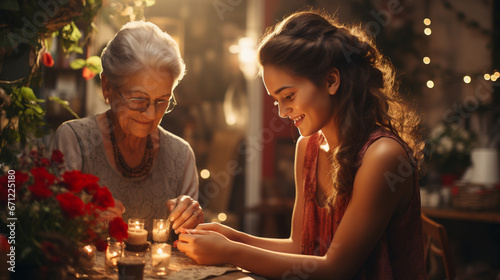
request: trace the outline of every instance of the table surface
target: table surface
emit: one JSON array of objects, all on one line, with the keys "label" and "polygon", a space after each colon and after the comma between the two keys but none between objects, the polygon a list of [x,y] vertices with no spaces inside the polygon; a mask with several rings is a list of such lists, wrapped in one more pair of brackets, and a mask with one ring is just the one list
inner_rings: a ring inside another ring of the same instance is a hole
[{"label": "table surface", "polygon": [[[208,266],[198,265],[184,254],[173,248],[169,266],[170,272],[164,276],[158,276],[152,273],[151,266],[151,257],[149,252],[144,253],[143,256],[146,261],[146,264],[144,272],[144,280],[163,279],[167,280],[170,279],[187,279],[191,280],[196,279],[208,279],[225,280],[240,279],[249,280],[254,279],[263,280],[267,279],[230,265],[212,266]],[[106,273],[104,264],[105,256],[105,252],[97,252],[95,259],[93,261],[94,264],[92,269],[87,272],[88,276],[79,279],[113,280],[118,280],[118,272],[110,273]],[[77,279],[75,276],[73,279]]]}]

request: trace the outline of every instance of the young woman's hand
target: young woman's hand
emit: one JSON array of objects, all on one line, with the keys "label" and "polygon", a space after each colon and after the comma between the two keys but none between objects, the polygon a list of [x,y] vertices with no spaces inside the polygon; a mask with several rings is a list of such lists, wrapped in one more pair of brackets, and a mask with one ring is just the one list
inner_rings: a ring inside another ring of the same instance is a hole
[{"label": "young woman's hand", "polygon": [[199,224],[196,228],[197,230],[214,231],[219,233],[231,240],[240,242],[240,241],[238,237],[238,231],[232,228],[222,224],[218,223],[206,223],[202,224]]},{"label": "young woman's hand", "polygon": [[182,195],[178,197],[167,201],[167,206],[170,212],[169,218],[172,223],[172,230],[173,228],[178,235],[180,228],[186,228],[190,229],[195,228],[198,224],[203,222],[204,220],[203,210],[198,202],[190,197],[191,196]]},{"label": "young woman's hand", "polygon": [[177,248],[199,264],[206,265],[212,265],[225,264],[229,262],[229,258],[231,257],[230,250],[232,242],[220,233],[212,231],[200,230],[192,230],[180,229],[181,234],[179,236],[179,240],[177,244]]}]

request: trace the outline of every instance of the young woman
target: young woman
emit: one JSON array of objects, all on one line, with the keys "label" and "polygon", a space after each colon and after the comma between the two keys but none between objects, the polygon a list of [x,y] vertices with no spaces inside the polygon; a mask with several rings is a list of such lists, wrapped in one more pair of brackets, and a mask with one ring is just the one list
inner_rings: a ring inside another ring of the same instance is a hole
[{"label": "young woman", "polygon": [[417,170],[421,157],[422,144],[418,139],[418,119],[399,97],[392,67],[376,48],[370,38],[359,28],[348,28],[328,16],[313,12],[299,12],[288,17],[267,32],[259,45],[259,60],[262,67],[262,76],[269,95],[275,99],[281,117],[291,119],[302,135],[297,143],[295,162],[296,195],[290,239],[270,239],[251,236],[219,224],[201,224],[194,230],[184,230],[179,239],[178,248],[199,263],[206,264],[230,263],[267,277],[290,279],[425,279],[420,211],[420,202]]}]

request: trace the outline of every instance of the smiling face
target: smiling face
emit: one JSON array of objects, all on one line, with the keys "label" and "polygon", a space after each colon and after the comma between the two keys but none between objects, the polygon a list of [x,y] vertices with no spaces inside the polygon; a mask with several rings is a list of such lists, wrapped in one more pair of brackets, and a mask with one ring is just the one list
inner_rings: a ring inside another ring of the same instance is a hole
[{"label": "smiling face", "polygon": [[327,83],[323,86],[319,87],[308,79],[292,75],[290,73],[272,65],[265,65],[263,68],[263,80],[269,95],[274,99],[278,107],[280,117],[285,118],[289,118],[292,120],[302,136],[309,136],[319,131],[329,127],[333,127],[333,111],[332,96],[336,91],[332,92]]},{"label": "smiling face", "polygon": [[[109,98],[112,111],[118,121],[123,132],[127,135],[133,135],[140,138],[145,137],[155,131],[165,113],[165,102],[171,97],[174,86],[174,80],[172,76],[166,72],[160,71],[143,71],[127,77],[124,84],[118,87],[111,85],[103,80],[103,87],[105,96]],[[131,110],[125,101],[131,98],[145,99],[150,101],[150,106],[143,112]],[[158,102],[160,103],[155,107]]]}]

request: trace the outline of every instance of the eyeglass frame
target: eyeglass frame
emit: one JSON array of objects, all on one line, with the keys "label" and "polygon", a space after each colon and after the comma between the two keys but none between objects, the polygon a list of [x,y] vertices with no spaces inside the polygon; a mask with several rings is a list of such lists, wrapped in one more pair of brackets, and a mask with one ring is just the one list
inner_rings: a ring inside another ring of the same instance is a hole
[{"label": "eyeglass frame", "polygon": [[[126,103],[127,107],[128,108],[133,111],[144,112],[149,109],[152,103],[150,99],[134,97],[127,99],[125,99],[122,92],[119,88],[115,86],[115,88],[118,92],[123,101]],[[158,104],[160,104],[164,102],[168,102],[168,104],[165,110],[164,114],[167,114],[173,111],[173,110],[177,104],[174,93],[173,91],[169,100],[163,101],[159,101],[159,103],[156,99],[154,103],[155,105],[155,112],[158,112],[157,108]],[[143,110],[139,109],[134,109],[130,107],[129,102],[133,100],[147,100],[147,105]],[[172,107],[169,109],[170,105]]]}]

